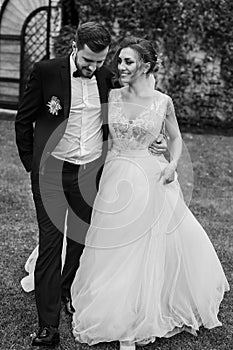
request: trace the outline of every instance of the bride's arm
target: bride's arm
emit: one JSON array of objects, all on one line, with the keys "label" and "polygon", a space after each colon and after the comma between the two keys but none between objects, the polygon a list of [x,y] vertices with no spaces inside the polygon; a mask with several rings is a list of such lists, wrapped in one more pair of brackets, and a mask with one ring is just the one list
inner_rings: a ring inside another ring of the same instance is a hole
[{"label": "bride's arm", "polygon": [[167,111],[166,115],[165,124],[166,131],[169,137],[169,147],[168,147],[170,155],[170,162],[161,173],[160,179],[161,178],[163,178],[163,182],[164,184],[172,182],[174,179],[175,170],[176,170],[178,162],[182,152],[182,139],[178,123],[176,117],[173,103],[171,98],[169,96],[167,107]]},{"label": "bride's arm", "polygon": [[177,165],[178,162],[182,152],[182,139],[179,127],[177,120],[173,103],[171,98],[169,97],[167,108],[167,112],[165,122],[165,126],[167,133],[169,137],[169,147],[168,147],[170,155],[170,163],[173,163],[172,162]]}]

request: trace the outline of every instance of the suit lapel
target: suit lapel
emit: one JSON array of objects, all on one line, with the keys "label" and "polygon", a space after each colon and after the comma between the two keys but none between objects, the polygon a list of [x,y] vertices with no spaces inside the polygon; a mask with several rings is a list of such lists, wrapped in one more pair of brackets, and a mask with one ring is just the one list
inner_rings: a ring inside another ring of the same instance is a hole
[{"label": "suit lapel", "polygon": [[63,60],[63,61],[61,65],[61,75],[62,85],[63,95],[64,101],[63,99],[64,113],[64,117],[65,119],[69,117],[70,108],[71,102],[71,88],[70,69],[70,55]]},{"label": "suit lapel", "polygon": [[107,83],[105,74],[104,70],[100,69],[100,70],[96,72],[96,76],[97,84],[99,92],[101,105],[101,112],[103,123],[102,127],[103,133],[103,139],[104,141],[108,139],[108,131],[109,133],[108,126],[108,103],[107,105],[108,99],[108,92],[109,88]]},{"label": "suit lapel", "polygon": [[108,94],[108,90],[109,88],[107,83],[105,74],[104,69],[99,69],[101,70],[97,70],[95,76],[96,74],[96,78],[99,91],[100,96],[100,100],[102,104],[105,103],[107,103]]}]

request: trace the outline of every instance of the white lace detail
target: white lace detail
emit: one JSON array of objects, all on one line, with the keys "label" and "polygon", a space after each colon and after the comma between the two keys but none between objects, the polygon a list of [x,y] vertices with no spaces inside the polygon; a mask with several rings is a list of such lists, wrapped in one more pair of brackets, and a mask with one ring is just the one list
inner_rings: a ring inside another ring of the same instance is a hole
[{"label": "white lace detail", "polygon": [[151,105],[132,120],[129,120],[124,114],[122,106],[121,89],[115,89],[110,92],[109,101],[109,127],[112,139],[113,139],[113,147],[126,150],[146,149],[152,141],[153,141],[157,138],[160,132],[166,116],[168,103],[164,100],[170,101],[168,96],[157,91],[155,98]]}]

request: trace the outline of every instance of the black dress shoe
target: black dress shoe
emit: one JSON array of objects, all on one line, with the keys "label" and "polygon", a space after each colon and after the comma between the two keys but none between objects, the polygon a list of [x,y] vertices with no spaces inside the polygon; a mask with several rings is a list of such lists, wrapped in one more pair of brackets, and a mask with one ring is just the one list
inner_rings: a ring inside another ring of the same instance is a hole
[{"label": "black dress shoe", "polygon": [[58,344],[60,340],[60,338],[59,333],[57,328],[50,326],[48,327],[41,327],[38,332],[37,334],[32,341],[32,346],[54,346]]},{"label": "black dress shoe", "polygon": [[72,315],[75,313],[75,310],[72,304],[72,301],[70,297],[62,296],[62,300],[65,305],[65,310],[67,314]]}]

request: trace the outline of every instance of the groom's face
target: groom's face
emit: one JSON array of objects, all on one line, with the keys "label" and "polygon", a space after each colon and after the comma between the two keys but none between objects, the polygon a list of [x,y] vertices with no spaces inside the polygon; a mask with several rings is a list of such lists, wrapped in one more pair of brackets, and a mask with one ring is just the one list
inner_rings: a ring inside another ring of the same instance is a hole
[{"label": "groom's face", "polygon": [[106,47],[103,51],[101,51],[98,53],[94,52],[85,44],[83,48],[79,50],[75,47],[73,48],[75,51],[75,58],[76,64],[81,72],[82,76],[88,78],[92,76],[96,69],[99,69],[103,64],[106,58],[109,48],[110,47]]}]

